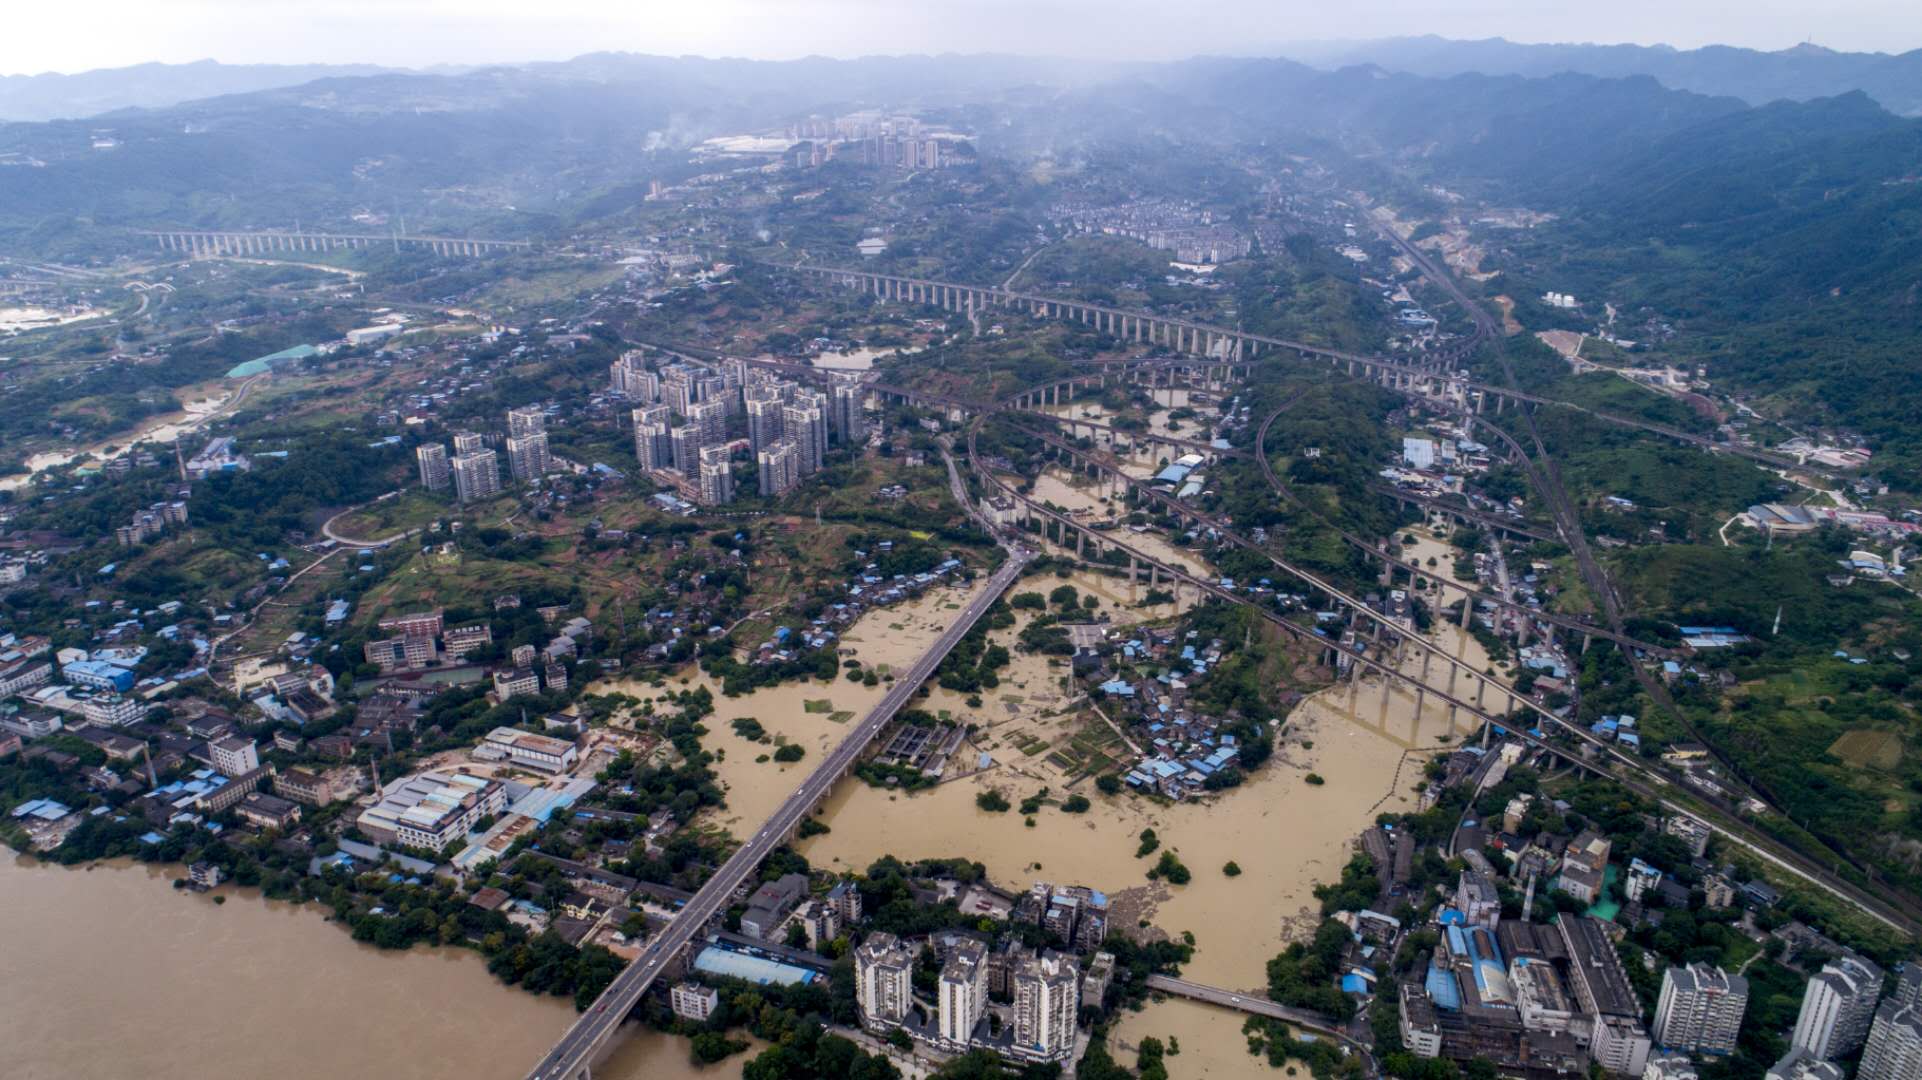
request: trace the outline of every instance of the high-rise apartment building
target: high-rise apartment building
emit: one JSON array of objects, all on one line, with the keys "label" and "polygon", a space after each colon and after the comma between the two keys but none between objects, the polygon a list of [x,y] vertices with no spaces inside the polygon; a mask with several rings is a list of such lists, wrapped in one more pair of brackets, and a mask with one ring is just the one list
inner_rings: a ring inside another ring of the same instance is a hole
[{"label": "high-rise apartment building", "polygon": [[683,425],[672,429],[670,433],[673,467],[685,477],[692,478],[698,476],[699,460],[699,452],[703,445],[699,430],[691,425]]},{"label": "high-rise apartment building", "polygon": [[799,454],[794,440],[784,438],[775,441],[759,452],[757,456],[759,494],[765,497],[780,497],[795,487],[799,480]]},{"label": "high-rise apartment building", "polygon": [[1062,1061],[1071,1056],[1075,1045],[1079,1005],[1080,972],[1077,959],[1049,951],[1019,960],[1012,974],[1014,1003],[1013,1052],[1031,1060]]},{"label": "high-rise apartment building", "polygon": [[1825,965],[1806,985],[1803,1002],[1791,1040],[1791,1046],[1805,1050],[1814,1058],[1828,1060],[1845,1057],[1863,1045],[1873,1020],[1883,981],[1883,972],[1878,966],[1858,956],[1845,955]]},{"label": "high-rise apartment building", "polygon": [[485,442],[483,436],[474,432],[463,431],[455,433],[453,437],[453,456],[458,457],[478,452],[485,449]]},{"label": "high-rise apartment building", "polygon": [[702,447],[725,442],[727,437],[727,408],[725,400],[720,398],[707,398],[693,405],[685,415],[689,425],[699,433]]},{"label": "high-rise apartment building", "polygon": [[863,1025],[881,1027],[897,1024],[907,1015],[912,1006],[912,975],[916,953],[890,934],[876,931],[868,936],[855,951],[855,967],[857,1003]]},{"label": "high-rise apartment building", "polygon": [[1922,1009],[1922,960],[1911,960],[1902,965],[1895,989],[1891,995],[1891,999],[1902,1005]]},{"label": "high-rise apartment building", "polygon": [[833,387],[831,402],[831,426],[834,435],[842,444],[853,445],[861,442],[866,438],[865,415],[862,405],[863,391],[859,384],[839,383]]},{"label": "high-rise apartment building", "polygon": [[940,1040],[951,1047],[965,1048],[985,1013],[987,1001],[987,950],[985,944],[973,939],[964,939],[952,948],[940,972],[938,983],[938,1028]]},{"label": "high-rise apartment building", "polygon": [[666,469],[672,466],[671,421],[672,409],[666,405],[652,405],[634,409],[631,414],[634,426],[635,455],[640,468],[644,470]]},{"label": "high-rise apartment building", "polygon": [[630,400],[646,403],[658,402],[660,395],[660,383],[657,376],[645,368],[642,354],[636,349],[624,353],[610,368],[610,390],[621,394]]},{"label": "high-rise apartment building", "polygon": [[1669,968],[1665,975],[1652,1032],[1655,1043],[1661,1047],[1691,1053],[1725,1055],[1733,1052],[1749,992],[1745,977],[1728,975],[1720,968],[1697,963],[1683,968]]},{"label": "high-rise apartment building", "polygon": [[524,406],[508,410],[507,416],[509,437],[523,438],[531,435],[545,433],[545,412],[540,406]]},{"label": "high-rise apartment building", "polygon": [[1788,1053],[1765,1072],[1763,1080],[1844,1080],[1843,1070],[1838,1066],[1815,1057],[1802,1047],[1792,1046]]},{"label": "high-rise apartment building", "polygon": [[689,369],[676,367],[668,370],[662,377],[660,389],[660,401],[682,417],[687,417],[691,406],[700,400],[700,390],[694,374]]},{"label": "high-rise apartment building", "polygon": [[711,445],[702,448],[699,457],[699,500],[702,504],[712,506],[726,505],[733,500],[734,492],[728,448],[724,445]]},{"label": "high-rise apartment building", "polygon": [[810,475],[822,467],[827,441],[825,418],[822,409],[809,405],[787,405],[783,412],[783,436],[796,443],[801,476]]},{"label": "high-rise apartment building", "polygon": [[777,387],[763,385],[747,387],[745,405],[749,440],[752,452],[757,454],[784,435],[783,422],[786,399]]},{"label": "high-rise apartment building", "polygon": [[673,451],[671,430],[665,422],[649,422],[637,426],[635,434],[635,453],[638,464],[644,470],[661,470],[671,468],[673,464]]},{"label": "high-rise apartment building", "polygon": [[538,479],[549,471],[551,462],[548,446],[548,438],[545,432],[537,432],[521,437],[510,436],[506,442],[510,471],[516,482],[528,483]]},{"label": "high-rise apartment building", "polygon": [[446,447],[438,442],[419,445],[416,452],[420,479],[423,486],[430,491],[445,491],[451,483],[451,470]]},{"label": "high-rise apartment building", "polygon": [[479,449],[473,452],[457,456],[452,463],[454,483],[458,500],[465,502],[490,497],[500,492],[501,484],[496,454],[493,450]]},{"label": "high-rise apartment building", "polygon": [[1898,986],[1898,993],[1880,1006],[1873,1021],[1856,1074],[1856,1080],[1915,1080],[1922,1075],[1922,1006],[1904,1003]]}]

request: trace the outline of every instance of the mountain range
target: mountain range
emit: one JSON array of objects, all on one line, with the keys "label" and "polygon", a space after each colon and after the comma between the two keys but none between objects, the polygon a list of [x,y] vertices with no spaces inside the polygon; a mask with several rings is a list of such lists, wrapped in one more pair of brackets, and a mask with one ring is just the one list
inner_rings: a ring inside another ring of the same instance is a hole
[{"label": "mountain range", "polygon": [[151,63],[71,74],[50,73],[29,75],[0,76],[0,121],[35,121],[88,118],[126,108],[162,108],[191,100],[291,86],[329,77],[368,75],[394,70],[370,65],[302,65],[226,64],[205,60],[186,64]]},{"label": "mountain range", "polygon": [[1325,69],[1369,63],[1391,71],[1436,77],[1471,73],[1539,77],[1571,72],[1613,78],[1648,75],[1670,88],[1738,98],[1754,106],[1782,99],[1801,101],[1861,91],[1897,115],[1922,115],[1922,49],[1897,54],[1840,52],[1807,43],[1775,52],[1716,45],[1686,51],[1663,45],[1523,44],[1502,39],[1456,40],[1431,35],[1362,41],[1306,43],[1280,48],[1280,54]]}]

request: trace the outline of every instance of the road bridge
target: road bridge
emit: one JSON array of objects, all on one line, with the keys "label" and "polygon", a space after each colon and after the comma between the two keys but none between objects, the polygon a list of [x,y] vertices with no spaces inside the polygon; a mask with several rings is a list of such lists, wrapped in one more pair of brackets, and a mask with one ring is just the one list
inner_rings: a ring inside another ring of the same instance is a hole
[{"label": "road bridge", "polygon": [[1089,325],[1120,339],[1167,349],[1183,355],[1169,362],[1191,364],[1200,360],[1241,365],[1258,356],[1291,352],[1304,359],[1315,358],[1413,397],[1466,404],[1480,414],[1491,406],[1498,414],[1511,402],[1568,408],[1612,425],[1638,429],[1710,451],[1726,453],[1777,468],[1797,468],[1826,475],[1838,475],[1838,471],[1784,455],[1525,392],[1513,387],[1474,382],[1452,370],[1457,362],[1491,336],[1490,325],[1482,324],[1483,313],[1464,297],[1465,310],[1478,323],[1475,333],[1445,353],[1433,357],[1401,359],[1371,356],[1174,317],[1034,293],[828,266],[765,264],[777,269],[814,275],[888,299],[922,303],[971,316],[994,307],[1023,311],[1038,318],[1057,318]]},{"label": "road bridge", "polygon": [[1174,977],[1156,974],[1148,976],[1143,982],[1149,989],[1256,1016],[1282,1021],[1294,1026],[1319,1033],[1361,1047],[1334,1018],[1313,1011],[1281,1005],[1262,995],[1230,991]]},{"label": "road bridge", "polygon": [[1289,351],[1334,362],[1412,375],[1429,370],[1414,362],[1402,363],[1175,317],[1119,308],[1091,302],[986,286],[885,274],[872,271],[803,264],[765,264],[772,268],[816,276],[887,299],[926,304],[970,316],[994,308],[1025,311],[1038,318],[1055,318],[1087,325],[1122,340],[1160,347],[1182,354],[1242,363],[1265,352]]},{"label": "road bridge", "polygon": [[[1384,700],[1398,682],[1414,689],[1418,711],[1429,697],[1528,747],[1554,755],[1580,771],[1611,780],[1668,811],[1689,817],[1783,870],[1847,902],[1873,918],[1911,937],[1922,935],[1922,917],[1904,893],[1891,890],[1888,899],[1843,878],[1836,872],[1741,820],[1736,808],[1693,792],[1699,806],[1678,801],[1673,783],[1650,773],[1648,762],[1627,755],[1578,726],[1556,718],[1554,729],[1576,740],[1572,747],[1530,733],[1507,717],[1483,709],[1481,691],[1492,686],[1508,697],[1507,710],[1521,703],[1541,714],[1531,702],[1478,675],[1476,699],[1472,702],[1401,670],[1401,658],[1379,658],[1362,648],[1318,635],[1290,621],[1270,607],[1151,556],[1024,496],[982,466],[970,433],[969,456],[971,468],[1014,504],[1027,523],[1041,522],[1040,536],[1063,546],[1071,534],[1079,537],[1073,550],[1083,553],[1085,544],[1116,549],[1128,555],[1130,580],[1138,580],[1142,570],[1151,574],[1150,587],[1164,579],[1179,592],[1182,585],[1217,599],[1244,606],[1298,641],[1313,644],[1348,660],[1353,671],[1367,670],[1381,677]],[[1115,567],[1094,561],[1106,570]]]},{"label": "road bridge", "polygon": [[658,978],[678,967],[683,953],[726,908],[735,890],[750,879],[770,853],[790,839],[800,824],[854,766],[879,732],[896,716],[939,665],[1034,558],[1034,552],[1015,546],[1004,564],[989,578],[984,588],[960,611],[938,640],[916,660],[849,734],[677,913],[671,924],[654,936],[527,1075],[530,1080],[590,1080],[592,1067],[604,1058],[616,1037],[620,1026]]},{"label": "road bridge", "polygon": [[382,247],[430,250],[436,255],[474,257],[533,248],[532,242],[500,239],[285,231],[224,231],[168,230],[142,232],[164,251],[181,252],[194,257],[271,254],[281,252],[315,252]]},{"label": "road bridge", "polygon": [[[1271,486],[1353,544],[1384,564],[1389,573],[1405,572],[1412,583],[1429,582],[1435,595],[1444,596],[1452,591],[1462,594],[1471,606],[1462,613],[1463,631],[1476,603],[1488,602],[1557,629],[1581,635],[1585,646],[1592,637],[1615,641],[1659,657],[1676,656],[1673,650],[1616,633],[1609,628],[1542,611],[1454,583],[1452,579],[1400,559],[1388,551],[1333,525],[1293,496],[1263,457],[1258,461]],[[1281,570],[1339,602],[1364,608],[1368,618],[1383,616],[1335,588],[1315,574],[1294,565],[1239,534],[1230,521],[1204,513],[1152,483],[1128,474],[1116,461],[1052,435],[1028,431],[1053,450],[1112,475],[1117,480],[1175,515],[1215,529],[1225,540],[1261,555]],[[1281,409],[1265,421],[1257,437],[1258,446],[1265,439],[1267,429]],[[1434,606],[1443,610],[1449,605],[1443,600]],[[1523,631],[1523,645],[1529,636]]]},{"label": "road bridge", "polygon": [[[1637,794],[1692,817],[1785,870],[1850,903],[1885,924],[1913,936],[1922,936],[1922,922],[1907,905],[1907,893],[1890,890],[1903,901],[1894,904],[1840,876],[1838,872],[1742,821],[1736,807],[1698,793],[1691,794],[1715,812],[1713,817],[1678,803],[1661,788],[1671,782],[1659,778],[1652,785],[1630,778],[1645,775],[1648,763],[1626,757],[1613,744],[1604,744],[1583,728],[1555,719],[1555,726],[1622,771],[1616,773],[1565,747],[1514,729],[1512,722],[1483,710],[1480,703],[1489,681],[1476,674],[1477,696],[1473,704],[1378,661],[1363,651],[1317,636],[1317,644],[1349,657],[1353,666],[1383,675],[1383,701],[1398,680],[1417,689],[1417,709],[1428,695],[1487,724],[1499,725],[1520,742],[1554,754],[1585,771],[1611,777]],[[1130,556],[1130,581],[1139,580],[1139,571],[1147,571],[1153,589],[1164,575],[1178,590],[1183,583],[1229,603],[1250,604],[1248,599],[1153,558],[1019,494],[983,468],[975,449],[975,430],[970,430],[968,444],[970,468],[1013,502],[1026,521],[1043,520],[1043,536],[1051,523],[1063,538],[1075,533],[1077,555],[1089,541],[1125,552]],[[913,403],[961,409],[978,417],[1008,411],[1008,402],[989,404],[924,393],[913,389],[868,383],[870,391]],[[834,373],[806,365],[769,361],[747,361],[769,369],[812,378],[830,378]],[[1301,641],[1308,633],[1263,605],[1251,604],[1261,615]],[[1515,454],[1527,458],[1512,438],[1479,416],[1475,422],[1493,432]],[[1462,509],[1445,503],[1433,509],[1463,517]],[[1525,699],[1511,697],[1508,708]]]}]

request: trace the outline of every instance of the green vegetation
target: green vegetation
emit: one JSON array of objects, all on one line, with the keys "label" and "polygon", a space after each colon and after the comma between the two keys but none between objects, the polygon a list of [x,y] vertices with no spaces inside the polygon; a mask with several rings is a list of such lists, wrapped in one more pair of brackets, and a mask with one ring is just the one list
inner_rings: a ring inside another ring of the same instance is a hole
[{"label": "green vegetation", "polygon": [[1294,942],[1267,964],[1268,997],[1284,1005],[1308,1009],[1343,1020],[1353,1015],[1354,1003],[1336,987],[1342,955],[1351,939],[1348,929],[1336,920],[1326,920],[1318,928],[1310,943]]},{"label": "green vegetation", "polygon": [[1156,866],[1147,872],[1149,880],[1165,880],[1172,884],[1181,885],[1187,884],[1191,879],[1191,873],[1180,861],[1173,851],[1164,850]]}]

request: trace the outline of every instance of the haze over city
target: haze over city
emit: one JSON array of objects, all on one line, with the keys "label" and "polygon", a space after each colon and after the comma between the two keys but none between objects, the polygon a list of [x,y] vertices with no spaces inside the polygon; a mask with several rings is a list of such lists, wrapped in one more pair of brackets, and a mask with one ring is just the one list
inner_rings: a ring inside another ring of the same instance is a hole
[{"label": "haze over city", "polygon": [[1922,1080],[1922,514],[1922,11],[1912,2],[1708,2],[911,0],[70,0],[0,14],[0,1076],[338,1080]]},{"label": "haze over city", "polygon": [[1922,46],[1922,9],[1898,0],[1844,0],[1815,10],[1794,0],[1762,0],[1742,5],[1739,19],[1719,2],[1630,0],[1606,4],[1546,4],[1520,0],[1369,0],[1341,6],[1292,0],[1207,0],[1189,5],[1142,0],[975,0],[966,3],[918,4],[871,0],[713,0],[709,2],[574,0],[529,4],[513,0],[167,0],[79,0],[64,4],[18,4],[6,13],[0,41],[0,74],[64,73],[149,62],[181,63],[210,58],[227,63],[363,63],[408,67],[558,60],[588,52],[615,51],[772,59],[910,53],[986,52],[1161,61],[1193,55],[1257,55],[1295,43],[1434,34],[1455,38],[1501,37],[1527,43],[1665,44],[1687,49],[1715,43],[1774,51],[1807,42],[1839,50],[1898,52]]}]

